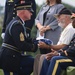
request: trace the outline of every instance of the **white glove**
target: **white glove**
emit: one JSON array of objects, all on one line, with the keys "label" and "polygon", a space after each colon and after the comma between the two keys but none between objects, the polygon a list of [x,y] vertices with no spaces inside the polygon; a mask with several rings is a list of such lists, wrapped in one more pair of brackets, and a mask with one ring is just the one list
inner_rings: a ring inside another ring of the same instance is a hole
[{"label": "white glove", "polygon": [[1,36],[3,40],[5,36],[5,33],[2,33]]}]

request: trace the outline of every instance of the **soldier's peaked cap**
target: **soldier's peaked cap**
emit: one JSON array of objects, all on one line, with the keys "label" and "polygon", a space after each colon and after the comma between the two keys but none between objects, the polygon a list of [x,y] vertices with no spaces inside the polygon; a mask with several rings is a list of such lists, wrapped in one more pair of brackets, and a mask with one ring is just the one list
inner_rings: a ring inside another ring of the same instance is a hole
[{"label": "soldier's peaked cap", "polygon": [[18,4],[19,5],[15,6],[16,10],[29,10],[30,12],[34,12],[32,8],[32,3],[30,2],[24,2],[26,3]]}]

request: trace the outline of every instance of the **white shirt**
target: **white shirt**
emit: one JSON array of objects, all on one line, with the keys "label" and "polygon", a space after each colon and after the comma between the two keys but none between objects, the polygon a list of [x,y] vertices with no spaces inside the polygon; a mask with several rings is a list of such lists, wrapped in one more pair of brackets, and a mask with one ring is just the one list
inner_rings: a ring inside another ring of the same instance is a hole
[{"label": "white shirt", "polygon": [[62,32],[59,40],[57,44],[57,45],[61,44],[59,45],[64,44],[69,45],[69,44],[72,39],[75,32],[75,30],[72,25],[72,23],[70,23]]}]

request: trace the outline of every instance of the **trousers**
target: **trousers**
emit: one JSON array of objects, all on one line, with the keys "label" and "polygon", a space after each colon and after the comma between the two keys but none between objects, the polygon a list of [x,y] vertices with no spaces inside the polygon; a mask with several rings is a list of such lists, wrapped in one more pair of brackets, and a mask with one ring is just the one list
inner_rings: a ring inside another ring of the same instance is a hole
[{"label": "trousers", "polygon": [[[26,56],[22,56],[21,65],[20,63],[21,68],[20,66],[20,71],[17,73],[13,73],[13,75],[30,75],[33,71],[34,59],[31,55],[24,55]],[[10,72],[4,70],[4,72],[5,74],[3,75],[10,75]]]},{"label": "trousers", "polygon": [[44,59],[43,64],[41,70],[40,75],[60,75],[62,70],[64,69],[64,70],[69,66],[75,66],[75,63],[72,61],[75,59],[71,59],[67,57],[63,56],[55,56],[50,59],[52,60],[48,60]]},{"label": "trousers", "polygon": [[45,57],[45,54],[40,54],[36,55],[34,62],[34,64],[33,75],[40,75],[40,73],[43,61]]}]

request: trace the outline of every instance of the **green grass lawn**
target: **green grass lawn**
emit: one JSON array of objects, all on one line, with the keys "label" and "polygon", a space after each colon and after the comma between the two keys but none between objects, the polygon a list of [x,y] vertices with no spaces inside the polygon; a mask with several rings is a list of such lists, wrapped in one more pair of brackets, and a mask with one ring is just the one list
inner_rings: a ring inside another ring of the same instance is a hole
[{"label": "green grass lawn", "polygon": [[0,75],[4,75],[3,72],[2,68],[1,70],[0,68]]}]

